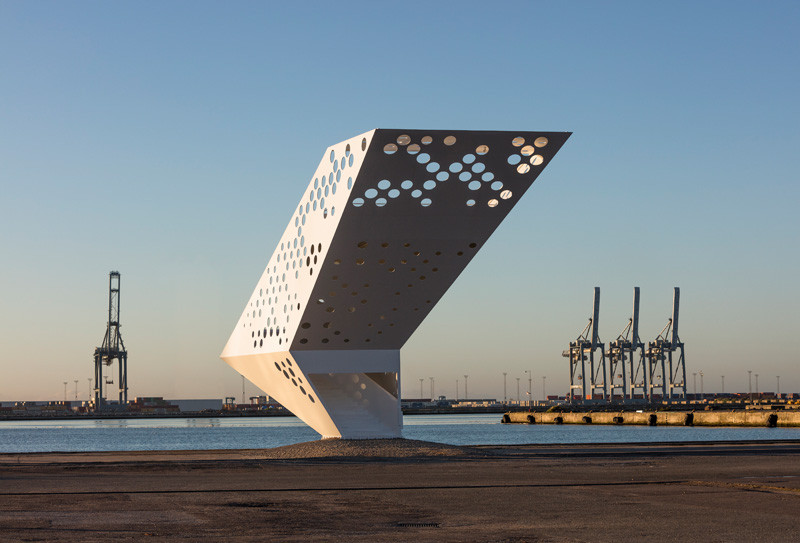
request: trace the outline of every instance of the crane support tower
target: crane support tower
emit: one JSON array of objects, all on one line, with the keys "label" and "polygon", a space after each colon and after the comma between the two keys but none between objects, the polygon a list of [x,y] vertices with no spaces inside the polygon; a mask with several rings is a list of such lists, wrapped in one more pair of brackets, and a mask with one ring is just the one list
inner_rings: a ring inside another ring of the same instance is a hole
[{"label": "crane support tower", "polygon": [[[600,287],[594,287],[594,296],[593,311],[588,323],[577,339],[569,344],[569,349],[562,352],[562,356],[570,358],[570,377],[569,400],[572,404],[575,400],[575,391],[579,390],[581,394],[581,399],[584,403],[589,398],[595,400],[599,394],[604,401],[608,401],[607,368],[605,361],[605,345],[600,341],[598,332],[599,320]],[[587,393],[587,385],[586,364],[587,358],[589,363],[589,373],[588,396]],[[600,350],[599,361],[595,357],[595,351]],[[580,366],[580,376],[576,374]],[[576,379],[581,382],[576,385]]]},{"label": "crane support tower", "polygon": [[127,405],[127,353],[120,332],[120,272],[112,271],[109,276],[109,297],[107,329],[101,346],[96,348],[94,354],[95,383],[94,388],[94,397],[95,409],[102,410],[107,407],[103,391],[103,384],[113,384],[113,379],[104,383],[103,366],[110,366],[115,359],[118,363],[119,375],[119,403],[121,407]]},{"label": "crane support tower", "polygon": [[[662,394],[662,401],[672,401],[678,398],[687,399],[684,344],[680,339],[678,333],[680,293],[679,287],[674,287],[672,316],[654,342],[648,342],[647,354],[650,378],[650,395],[652,396],[653,390],[660,387]],[[676,362],[673,358],[673,353],[679,352]],[[657,369],[661,370],[660,376],[656,374]]]},{"label": "crane support tower", "polygon": [[[639,287],[634,287],[632,316],[627,325],[616,339],[610,342],[607,355],[609,360],[610,382],[610,389],[612,400],[615,395],[615,391],[619,390],[622,401],[635,401],[637,392],[648,402],[652,401],[650,395],[650,389],[648,385],[650,374],[645,353],[645,346],[639,336],[639,313],[640,291]],[[616,385],[616,379],[618,368],[621,372],[621,385]]]}]

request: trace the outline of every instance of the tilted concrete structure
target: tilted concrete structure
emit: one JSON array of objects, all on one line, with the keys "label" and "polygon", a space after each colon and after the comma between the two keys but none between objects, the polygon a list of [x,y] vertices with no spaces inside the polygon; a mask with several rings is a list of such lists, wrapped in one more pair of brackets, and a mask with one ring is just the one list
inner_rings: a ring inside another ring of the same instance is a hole
[{"label": "tilted concrete structure", "polygon": [[325,437],[361,438],[400,437],[402,425],[400,405],[400,349],[568,138],[565,132],[509,132],[376,129],[328,148],[220,357]]}]

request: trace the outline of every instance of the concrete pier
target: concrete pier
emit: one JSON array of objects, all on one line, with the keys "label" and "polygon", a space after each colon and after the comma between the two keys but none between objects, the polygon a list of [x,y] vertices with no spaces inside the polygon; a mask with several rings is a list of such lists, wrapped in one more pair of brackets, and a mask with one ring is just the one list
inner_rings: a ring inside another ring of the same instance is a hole
[{"label": "concrete pier", "polygon": [[719,443],[709,444],[584,445],[449,447],[395,439],[396,443],[346,442],[316,442],[270,450],[47,454],[0,454],[0,541],[96,542],[187,541],[233,542],[280,541],[338,541],[491,542],[673,541],[794,541],[800,533],[800,442]]},{"label": "concrete pier", "polygon": [[624,411],[614,412],[610,411],[596,412],[589,411],[581,412],[516,412],[506,413],[503,417],[504,422],[526,424],[622,424],[662,426],[681,426],[776,427],[800,427],[800,411],[751,411],[739,410],[737,411],[646,411],[638,412]]}]

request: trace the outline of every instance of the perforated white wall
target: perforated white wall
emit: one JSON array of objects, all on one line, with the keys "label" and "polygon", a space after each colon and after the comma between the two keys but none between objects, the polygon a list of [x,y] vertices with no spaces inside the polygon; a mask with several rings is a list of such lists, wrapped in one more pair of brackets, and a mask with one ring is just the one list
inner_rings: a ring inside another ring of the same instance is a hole
[{"label": "perforated white wall", "polygon": [[483,244],[569,137],[569,133],[392,130],[378,129],[329,147],[221,355],[223,359],[326,437],[387,437],[400,435],[399,350]]}]

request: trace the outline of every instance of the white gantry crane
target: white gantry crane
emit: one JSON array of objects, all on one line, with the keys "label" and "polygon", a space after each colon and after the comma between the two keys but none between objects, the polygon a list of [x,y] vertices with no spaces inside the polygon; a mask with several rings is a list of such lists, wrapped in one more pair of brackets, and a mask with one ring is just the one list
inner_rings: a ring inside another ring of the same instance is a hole
[{"label": "white gantry crane", "polygon": [[[678,398],[685,400],[687,396],[684,345],[678,334],[680,291],[679,287],[674,287],[672,316],[655,341],[648,342],[647,352],[650,382],[650,397],[652,398],[654,390],[661,388],[661,401],[673,401]],[[678,356],[675,360],[672,354],[678,352]]]},{"label": "white gantry crane", "polygon": [[650,401],[648,382],[649,374],[644,344],[639,338],[639,319],[640,291],[639,287],[634,287],[632,316],[627,325],[615,340],[610,342],[607,355],[609,362],[611,397],[615,398],[615,392],[619,390],[619,397],[624,401],[635,401],[638,392],[643,400]]},{"label": "white gantry crane", "polygon": [[[588,323],[576,340],[570,343],[568,350],[563,351],[562,356],[570,358],[570,378],[569,399],[570,403],[575,401],[575,392],[580,391],[581,401],[597,400],[598,396],[604,401],[608,401],[607,372],[604,344],[600,341],[598,332],[599,320],[600,288],[595,286],[594,291],[593,311]],[[589,364],[589,378],[587,383],[586,364],[587,360]],[[594,353],[600,351],[597,357]]]}]

